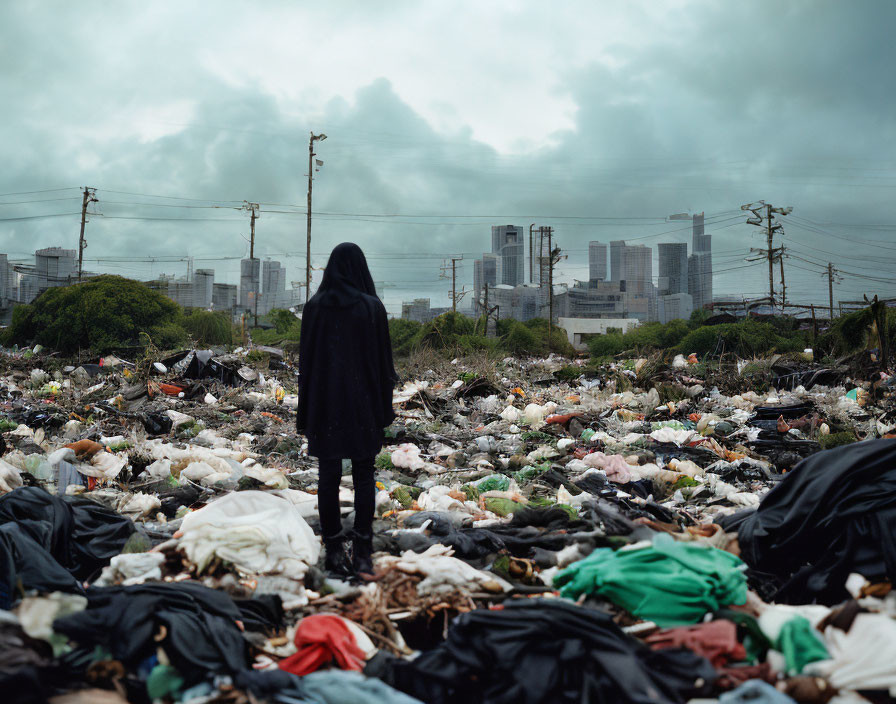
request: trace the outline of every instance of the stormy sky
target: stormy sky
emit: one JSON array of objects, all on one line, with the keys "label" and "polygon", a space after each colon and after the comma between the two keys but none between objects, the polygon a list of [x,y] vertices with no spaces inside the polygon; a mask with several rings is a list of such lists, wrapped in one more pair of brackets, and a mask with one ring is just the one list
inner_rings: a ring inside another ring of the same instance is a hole
[{"label": "stormy sky", "polygon": [[348,2],[87,2],[9,2],[0,7],[0,82],[3,132],[0,148],[0,249],[21,262],[42,246],[77,247],[81,186],[96,187],[99,201],[87,227],[86,268],[145,279],[162,273],[183,274],[192,255],[195,267],[215,268],[218,281],[238,281],[239,259],[248,255],[248,216],[238,209],[244,200],[261,202],[255,255],[283,260],[290,281],[304,278],[306,184],[309,130],[329,135],[316,150],[324,164],[314,178],[313,266],[322,267],[332,246],[348,239],[364,247],[390,312],[417,295],[447,305],[449,282],[438,277],[443,258],[460,255],[459,282],[471,287],[472,259],[488,249],[491,224],[550,225],[568,258],[559,265],[558,281],[586,277],[588,240],[691,241],[682,223],[664,219],[672,213],[705,211],[713,241],[716,293],[760,295],[767,291],[767,267],[743,261],[764,239],[758,229],[745,224],[740,205],[760,199],[795,210],[784,221],[788,299],[826,303],[827,286],[819,271],[830,260],[844,272],[834,296],[852,300],[869,291],[896,297],[896,70],[896,2],[870,1],[589,0],[581,2],[438,1]]}]

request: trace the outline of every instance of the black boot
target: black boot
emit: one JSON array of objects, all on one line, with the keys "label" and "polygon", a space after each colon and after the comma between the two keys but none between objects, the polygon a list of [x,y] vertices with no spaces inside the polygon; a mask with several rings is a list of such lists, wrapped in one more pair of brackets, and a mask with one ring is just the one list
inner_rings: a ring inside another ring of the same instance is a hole
[{"label": "black boot", "polygon": [[341,534],[334,537],[324,539],[325,553],[325,562],[324,569],[329,576],[340,578],[346,578],[353,577],[354,573],[346,551],[345,540]]},{"label": "black boot", "polygon": [[374,575],[372,560],[372,533],[352,531],[353,555],[353,565],[355,572],[359,574]]}]

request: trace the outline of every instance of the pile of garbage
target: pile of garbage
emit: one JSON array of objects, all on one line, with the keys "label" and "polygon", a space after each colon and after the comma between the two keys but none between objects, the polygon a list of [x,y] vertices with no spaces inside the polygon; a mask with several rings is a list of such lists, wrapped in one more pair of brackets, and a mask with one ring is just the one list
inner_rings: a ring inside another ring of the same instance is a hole
[{"label": "pile of garbage", "polygon": [[[485,370],[460,359],[431,369],[407,368],[392,401],[398,417],[376,462],[375,579],[342,581],[322,572],[316,462],[295,430],[296,362],[277,348],[224,351],[196,350],[129,361],[113,356],[82,363],[39,351],[0,350],[0,686],[6,701],[37,702],[530,702],[861,702],[896,697],[896,592],[896,462],[894,380],[885,370],[858,376],[849,365],[823,367],[806,359],[740,360],[722,373],[695,358],[629,359],[590,367],[581,360],[508,358]],[[352,524],[351,462],[346,461],[340,497],[346,527]]]}]

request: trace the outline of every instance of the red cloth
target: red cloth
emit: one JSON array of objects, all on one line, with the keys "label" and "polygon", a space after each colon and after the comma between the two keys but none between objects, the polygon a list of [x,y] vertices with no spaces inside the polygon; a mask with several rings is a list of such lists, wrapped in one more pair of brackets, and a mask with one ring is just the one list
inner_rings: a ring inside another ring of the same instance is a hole
[{"label": "red cloth", "polygon": [[297,650],[295,654],[280,661],[279,668],[300,676],[316,671],[331,661],[335,661],[342,670],[363,670],[364,654],[358,646],[352,633],[340,617],[330,614],[317,614],[302,619],[298,625],[294,640]]},{"label": "red cloth", "polygon": [[707,658],[717,670],[730,663],[746,660],[746,652],[742,644],[738,643],[736,623],[726,620],[717,620],[694,626],[676,628],[662,631],[646,638],[646,642],[655,650],[667,648],[684,647]]}]

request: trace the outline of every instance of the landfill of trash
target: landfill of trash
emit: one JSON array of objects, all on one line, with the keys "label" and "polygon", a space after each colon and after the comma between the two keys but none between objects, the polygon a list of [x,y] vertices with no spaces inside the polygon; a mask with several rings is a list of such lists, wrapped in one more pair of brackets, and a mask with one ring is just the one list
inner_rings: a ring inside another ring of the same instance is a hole
[{"label": "landfill of trash", "polygon": [[[393,400],[397,418],[376,461],[375,579],[343,581],[324,574],[316,499],[316,462],[295,429],[296,365],[281,349],[257,348],[218,354],[207,349],[76,363],[42,350],[0,350],[0,692],[6,702],[433,702],[836,702],[885,701],[896,693],[896,441],[896,407],[890,375],[845,364],[823,367],[808,359],[738,360],[722,375],[693,358],[620,360],[595,367],[582,360],[507,358],[485,369],[461,358],[427,368],[405,366]],[[351,468],[346,461],[340,498],[346,526],[352,510]]]}]

